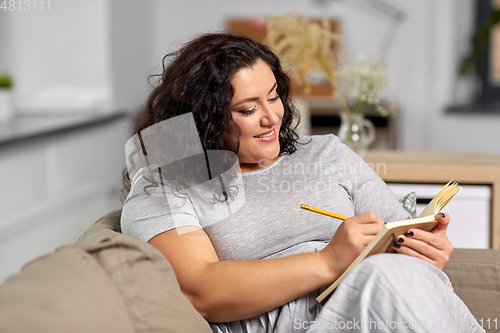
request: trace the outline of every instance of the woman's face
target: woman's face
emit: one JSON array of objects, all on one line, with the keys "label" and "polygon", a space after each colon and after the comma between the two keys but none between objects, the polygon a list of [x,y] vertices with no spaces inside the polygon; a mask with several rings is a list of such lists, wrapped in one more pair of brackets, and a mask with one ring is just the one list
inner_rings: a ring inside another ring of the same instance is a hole
[{"label": "woman's face", "polygon": [[[274,75],[268,64],[262,60],[258,60],[251,68],[244,68],[237,72],[230,81],[235,91],[231,103],[231,109],[232,117],[240,130],[238,158],[242,172],[255,170],[272,163],[278,156],[280,151],[279,134],[281,122],[284,112],[283,104],[277,92],[277,83]],[[234,136],[230,138],[230,146],[237,147],[237,140]]]}]

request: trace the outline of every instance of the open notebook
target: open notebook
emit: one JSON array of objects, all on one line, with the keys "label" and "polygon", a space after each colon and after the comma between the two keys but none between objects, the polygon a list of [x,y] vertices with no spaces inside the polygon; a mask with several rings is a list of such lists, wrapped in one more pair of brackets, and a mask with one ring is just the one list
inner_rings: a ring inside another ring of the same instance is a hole
[{"label": "open notebook", "polygon": [[359,255],[336,281],[332,284],[322,293],[317,297],[317,301],[321,302],[329,295],[330,295],[333,291],[354,267],[367,257],[374,254],[381,253],[395,252],[392,245],[396,239],[407,231],[412,228],[417,228],[429,231],[433,229],[437,223],[435,215],[441,211],[462,189],[458,183],[450,181],[442,188],[425,209],[421,213],[418,218],[388,223],[383,228]]}]

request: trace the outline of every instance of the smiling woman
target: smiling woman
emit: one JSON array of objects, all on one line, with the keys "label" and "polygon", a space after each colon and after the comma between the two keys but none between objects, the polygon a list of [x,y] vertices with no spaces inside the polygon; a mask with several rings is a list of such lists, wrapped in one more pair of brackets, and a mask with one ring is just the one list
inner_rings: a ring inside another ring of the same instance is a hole
[{"label": "smiling woman", "polygon": [[[316,298],[324,287],[335,281],[383,227],[385,222],[405,219],[408,214],[385,184],[372,169],[333,135],[297,137],[291,125],[295,115],[289,96],[289,81],[276,56],[266,47],[247,38],[225,34],[210,34],[196,38],[173,55],[174,60],[167,65],[137,122],[136,134],[127,145],[129,171],[125,175],[129,192],[124,204],[121,219],[122,232],[148,242],[158,249],[171,264],[182,291],[199,313],[210,322],[213,332],[237,333],[248,332],[322,332],[347,321],[362,320],[364,332],[387,324],[402,325],[406,322],[430,324],[436,316],[446,326],[467,321],[463,331],[472,331],[479,326],[464,304],[454,293],[442,269],[453,249],[445,234],[450,216],[435,216],[439,223],[431,233],[417,229],[394,246],[401,255],[374,255],[357,266],[324,304],[317,303]],[[309,213],[300,208],[303,203],[349,217],[342,223],[327,216]],[[165,175],[172,169],[182,171],[186,183],[181,186]],[[221,161],[229,161],[228,167],[220,167]],[[226,159],[221,150],[236,158]]]},{"label": "smiling woman", "polygon": [[[255,170],[268,165],[277,159],[280,151],[280,146],[278,138],[280,132],[281,122],[284,112],[283,104],[277,92],[277,83],[271,68],[262,60],[258,60],[252,67],[242,69],[233,76],[231,83],[235,91],[232,100],[232,117],[240,130],[239,141],[240,145],[237,154],[242,172]],[[233,136],[232,141],[236,142],[239,138]]]},{"label": "smiling woman", "polygon": [[[288,77],[282,70],[279,60],[268,48],[245,37],[222,34],[208,34],[193,40],[177,51],[164,57],[164,72],[159,75],[159,83],[150,95],[143,111],[139,116],[136,125],[135,132],[139,133],[150,126],[170,118],[191,112],[198,130],[201,144],[204,150],[229,150],[238,153],[241,139],[239,132],[243,129],[236,124],[245,115],[255,113],[259,115],[266,111],[264,101],[271,105],[282,104],[280,126],[276,132],[277,141],[274,145],[279,145],[279,155],[292,154],[297,148],[297,136],[292,125],[292,120],[299,117],[289,97],[290,85]],[[263,119],[260,132],[254,132],[253,136],[263,134],[272,128],[265,122],[269,120]],[[129,178],[125,173],[125,193],[130,189]],[[267,79],[268,86],[262,87],[265,92],[257,91],[260,84],[265,84]],[[267,74],[262,78],[256,75],[256,71]],[[258,84],[252,81],[251,75],[260,80]],[[261,158],[251,161],[258,164]],[[247,86],[255,90],[246,91]],[[251,115],[247,118],[255,119]],[[276,154],[271,158],[277,158]],[[236,81],[239,87],[235,86]]]}]

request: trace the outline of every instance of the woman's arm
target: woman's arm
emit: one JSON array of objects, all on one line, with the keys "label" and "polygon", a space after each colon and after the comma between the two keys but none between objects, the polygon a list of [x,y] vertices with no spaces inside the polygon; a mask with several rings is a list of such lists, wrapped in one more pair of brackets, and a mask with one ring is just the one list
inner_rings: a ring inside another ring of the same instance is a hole
[{"label": "woman's arm", "polygon": [[449,241],[447,237],[446,232],[450,219],[449,215],[442,213],[435,215],[438,223],[434,229],[429,232],[418,229],[410,229],[408,234],[400,236],[396,242],[395,248],[397,252],[420,258],[428,262],[441,269],[443,269],[449,258],[453,250],[453,246]]},{"label": "woman's arm", "polygon": [[366,213],[348,219],[341,224],[331,241],[322,251],[300,254],[282,258],[250,261],[219,261],[215,251],[208,237],[203,230],[195,227],[184,227],[168,231],[154,237],[149,242],[163,253],[174,269],[182,291],[196,308],[208,321],[215,322],[239,320],[257,315],[273,309],[334,281],[349,265],[384,225],[383,221],[373,213]]}]

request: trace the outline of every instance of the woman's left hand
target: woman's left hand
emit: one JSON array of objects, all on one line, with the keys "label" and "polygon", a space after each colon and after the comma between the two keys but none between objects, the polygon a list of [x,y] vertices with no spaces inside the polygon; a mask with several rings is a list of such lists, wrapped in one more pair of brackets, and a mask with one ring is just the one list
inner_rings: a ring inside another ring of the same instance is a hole
[{"label": "woman's left hand", "polygon": [[443,269],[448,260],[454,248],[447,238],[446,231],[450,218],[448,214],[438,213],[436,216],[438,223],[434,229],[429,232],[419,229],[410,229],[406,234],[401,236],[396,240],[396,244],[393,246],[398,253],[405,254],[422,259],[441,269]]}]

